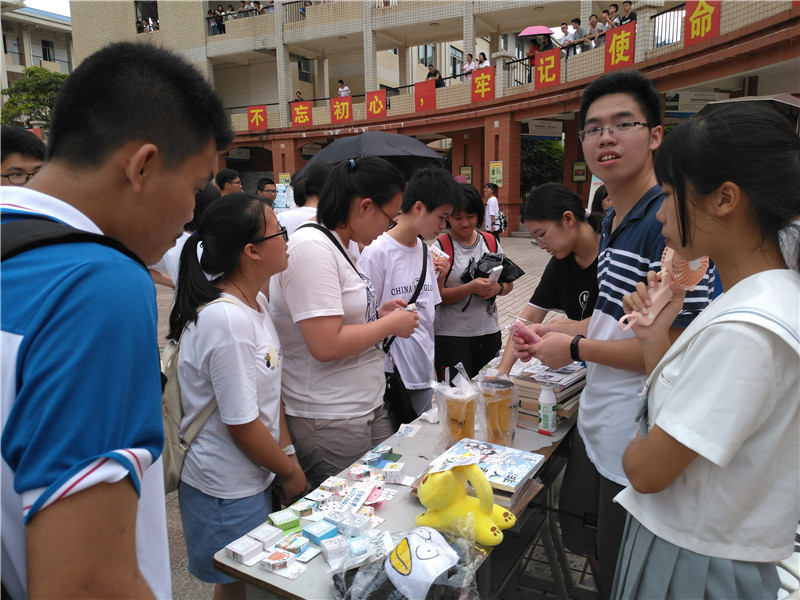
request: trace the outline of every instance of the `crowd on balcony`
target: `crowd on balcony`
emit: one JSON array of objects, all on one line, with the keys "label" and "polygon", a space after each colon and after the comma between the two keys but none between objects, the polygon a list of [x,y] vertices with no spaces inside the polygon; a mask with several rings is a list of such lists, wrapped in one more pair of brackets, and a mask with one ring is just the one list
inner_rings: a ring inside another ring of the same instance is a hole
[{"label": "crowd on balcony", "polygon": [[257,16],[274,12],[274,0],[264,0],[264,2],[257,0],[240,0],[238,8],[234,9],[234,5],[229,4],[226,10],[220,3],[215,10],[209,9],[207,13],[207,19],[211,35],[226,34],[226,23],[232,20]]},{"label": "crowd on balcony", "polygon": [[611,3],[608,8],[603,10],[600,17],[594,13],[590,17],[588,27],[583,27],[580,18],[574,18],[571,22],[572,31],[570,32],[567,23],[562,23],[560,27],[562,35],[559,41],[566,57],[603,46],[606,32],[614,28],[626,25],[637,20],[636,12],[632,10],[632,0],[625,0],[622,4],[622,13],[617,14],[620,6],[616,3]]},{"label": "crowd on balcony", "polygon": [[136,20],[136,26],[137,34],[143,33],[147,33],[159,30],[159,23],[158,19],[148,18],[142,18]]}]

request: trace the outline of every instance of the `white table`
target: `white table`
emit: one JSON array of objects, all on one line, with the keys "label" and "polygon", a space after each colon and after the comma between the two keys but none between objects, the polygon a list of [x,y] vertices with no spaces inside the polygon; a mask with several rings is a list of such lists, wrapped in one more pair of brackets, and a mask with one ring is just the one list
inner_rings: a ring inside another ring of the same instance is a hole
[{"label": "white table", "polygon": [[[223,549],[214,555],[215,568],[248,584],[248,598],[284,598],[308,600],[332,599],[328,564],[321,554],[306,564],[306,571],[293,581],[264,570],[256,566],[248,567],[236,562],[225,556]],[[406,474],[415,477],[425,471],[431,460],[447,449],[441,435],[441,424],[435,425],[416,420],[422,427],[414,437],[406,438],[393,436],[384,443],[390,444],[395,452],[403,455],[399,462],[406,464]],[[409,494],[409,487],[387,484],[387,488],[398,489],[397,494],[376,514],[385,519],[380,528],[396,534],[416,527],[414,518],[425,510],[416,497]],[[518,427],[515,442],[511,445],[516,448],[540,453],[549,458],[574,424],[574,419],[562,425],[553,436],[543,435]],[[488,563],[483,576],[489,578]],[[476,431],[476,438],[481,439],[480,431]],[[307,520],[301,519],[301,525],[308,524]],[[483,582],[484,587],[489,583]],[[342,477],[346,479],[346,473]]]}]

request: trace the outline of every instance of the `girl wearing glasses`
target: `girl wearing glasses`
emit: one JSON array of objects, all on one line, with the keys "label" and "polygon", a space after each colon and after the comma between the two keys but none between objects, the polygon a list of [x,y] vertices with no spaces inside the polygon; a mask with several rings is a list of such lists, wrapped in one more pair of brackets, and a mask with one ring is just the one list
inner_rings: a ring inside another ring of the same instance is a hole
[{"label": "girl wearing glasses", "polygon": [[[669,133],[658,152],[654,169],[666,196],[657,214],[667,245],[689,261],[706,255],[714,262],[725,292],[711,303],[670,346],[667,329],[680,310],[686,291],[671,281],[672,299],[648,327],[634,325],[649,377],[644,391],[640,431],[623,454],[623,467],[631,485],[614,499],[629,511],[612,596],[619,598],[776,598],[780,582],[774,562],[792,555],[799,513],[800,457],[798,450],[800,369],[798,226],[791,223],[800,213],[800,141],[782,115],[767,107],[739,105],[721,108],[709,115],[692,118]],[[635,293],[623,299],[626,312],[650,312],[648,286],[640,282]],[[647,284],[654,285],[658,275],[650,271]],[[748,153],[736,150],[747,139]]]},{"label": "girl wearing glasses", "polygon": [[[600,231],[603,215],[595,212],[587,216],[580,198],[562,184],[548,183],[538,187],[528,195],[521,214],[524,225],[533,237],[532,244],[552,255],[539,283],[520,317],[534,323],[541,323],[549,311],[565,312],[567,319],[579,321],[591,316],[598,293],[597,268]],[[499,371],[508,374],[515,361],[513,342],[510,338],[498,367]]]},{"label": "girl wearing glasses", "polygon": [[303,224],[295,230],[290,240],[288,269],[270,280],[270,299],[276,326],[283,345],[285,364],[282,392],[286,407],[287,421],[297,447],[298,457],[312,488],[338,473],[395,432],[383,401],[385,389],[383,339],[392,335],[409,338],[419,322],[417,313],[394,309],[405,306],[405,300],[393,299],[380,306],[374,286],[359,266],[358,259],[348,248],[351,242],[368,245],[391,225],[400,210],[404,178],[396,168],[382,158],[365,157],[341,163],[333,169],[322,190],[315,222]]},{"label": "girl wearing glasses", "polygon": [[[216,399],[217,406],[189,448],[184,462],[178,494],[189,561],[188,570],[200,580],[216,584],[215,597],[244,597],[243,584],[213,568],[212,559],[214,552],[266,521],[272,511],[270,486],[277,474],[287,501],[303,493],[307,481],[294,453],[281,402],[282,351],[265,296],[259,290],[271,276],[287,268],[286,231],[280,227],[273,212],[263,199],[239,192],[214,201],[205,212],[194,235],[187,240],[182,251],[175,303],[170,316],[169,338],[180,342],[178,373],[184,411],[181,435],[208,404]],[[198,260],[198,245],[202,242],[203,253]],[[216,274],[210,281],[206,274]]]}]

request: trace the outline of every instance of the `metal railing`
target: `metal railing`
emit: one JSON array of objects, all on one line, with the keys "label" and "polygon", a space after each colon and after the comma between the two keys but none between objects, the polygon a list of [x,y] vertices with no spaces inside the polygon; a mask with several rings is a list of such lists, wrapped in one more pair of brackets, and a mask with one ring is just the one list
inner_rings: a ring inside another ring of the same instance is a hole
[{"label": "metal railing", "polygon": [[685,2],[670,9],[658,13],[650,17],[654,24],[653,45],[653,49],[655,49],[681,41],[683,33],[685,10]]},{"label": "metal railing", "polygon": [[306,8],[312,5],[312,2],[305,0],[298,0],[300,1],[285,2],[283,6],[284,14],[284,23],[291,23],[305,20],[306,16]]},{"label": "metal railing", "polygon": [[41,62],[39,61],[44,61],[48,62],[57,63],[61,66],[61,72],[67,74],[71,72],[69,63],[68,61],[53,59],[46,58],[40,55],[32,54],[32,59],[35,66],[40,66]]},{"label": "metal railing", "polygon": [[5,54],[11,57],[11,64],[19,66],[25,66],[24,60],[24,56],[22,53],[10,51],[6,51]]}]

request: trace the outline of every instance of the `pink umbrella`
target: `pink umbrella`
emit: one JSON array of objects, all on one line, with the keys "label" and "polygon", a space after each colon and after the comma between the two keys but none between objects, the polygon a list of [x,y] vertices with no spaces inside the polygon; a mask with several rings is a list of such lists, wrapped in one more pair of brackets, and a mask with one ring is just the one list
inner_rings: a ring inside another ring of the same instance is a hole
[{"label": "pink umbrella", "polygon": [[519,36],[540,35],[552,35],[552,30],[545,26],[529,26],[520,32]]}]

